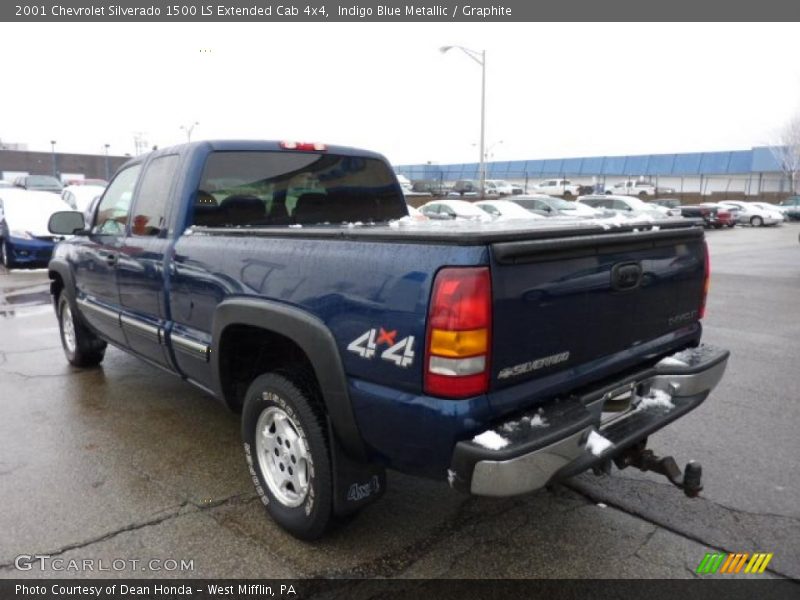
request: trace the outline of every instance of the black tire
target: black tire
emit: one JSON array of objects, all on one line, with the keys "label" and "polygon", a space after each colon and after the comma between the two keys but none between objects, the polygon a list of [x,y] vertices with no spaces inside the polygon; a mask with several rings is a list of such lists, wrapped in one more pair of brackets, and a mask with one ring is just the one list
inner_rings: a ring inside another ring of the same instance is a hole
[{"label": "black tire", "polygon": [[[106,343],[95,335],[76,315],[75,303],[70,301],[66,293],[62,293],[59,298],[58,307],[58,316],[60,336],[63,350],[69,363],[77,367],[92,367],[98,365],[104,358]],[[69,340],[68,321],[71,322],[72,334],[72,341]]]},{"label": "black tire", "polygon": [[8,270],[15,267],[13,260],[10,257],[7,246],[7,242],[4,240],[0,240],[0,261],[4,267]]},{"label": "black tire", "polygon": [[760,227],[764,225],[764,222],[762,218],[758,216],[755,216],[751,217],[750,222],[751,226],[756,227]]},{"label": "black tire", "polygon": [[[242,433],[246,460],[256,489],[269,515],[285,530],[299,539],[312,540],[322,536],[331,522],[333,494],[332,469],[324,415],[312,387],[304,384],[304,378],[296,374],[269,373],[256,377],[247,390],[242,413]],[[271,469],[277,476],[276,466],[280,464],[280,470],[289,472],[289,461],[295,461],[295,451],[306,456],[297,460],[295,468],[305,462],[307,489],[301,494],[302,487],[289,489],[301,503],[293,506],[278,497],[265,472]],[[294,446],[290,447],[288,438],[282,442],[279,435],[275,434],[283,454],[277,455],[277,449],[270,446],[266,433],[270,431],[268,411],[286,415],[296,436]],[[255,438],[261,434],[258,421],[265,417],[264,436],[260,442]]]}]

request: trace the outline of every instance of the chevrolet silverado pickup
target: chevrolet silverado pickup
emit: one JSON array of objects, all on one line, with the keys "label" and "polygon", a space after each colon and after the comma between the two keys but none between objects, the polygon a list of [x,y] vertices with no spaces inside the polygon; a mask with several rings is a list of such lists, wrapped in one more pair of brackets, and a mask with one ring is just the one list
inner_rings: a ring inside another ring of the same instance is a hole
[{"label": "chevrolet silverado pickup", "polygon": [[99,365],[109,343],[186,380],[241,414],[244,456],[253,484],[269,515],[291,534],[308,540],[321,536],[333,518],[354,513],[384,493],[387,468],[447,482],[452,488],[477,495],[506,496],[529,492],[584,470],[633,466],[662,473],[690,496],[701,490],[699,466],[691,462],[683,473],[671,457],[660,458],[646,448],[647,436],[702,404],[723,375],[729,353],[700,343],[710,273],[702,226],[685,219],[562,222],[472,223],[412,222],[393,169],[382,155],[362,150],[299,142],[203,141],[159,150],[130,160],[116,174],[91,214],[63,211],[51,216],[50,231],[70,237],[57,245],[48,270],[65,358],[79,368]]}]

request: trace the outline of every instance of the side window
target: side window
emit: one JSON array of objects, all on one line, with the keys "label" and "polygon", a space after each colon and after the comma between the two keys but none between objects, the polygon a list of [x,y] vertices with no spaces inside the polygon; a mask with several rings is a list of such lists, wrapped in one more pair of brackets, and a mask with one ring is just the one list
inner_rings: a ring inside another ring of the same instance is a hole
[{"label": "side window", "polygon": [[123,235],[128,221],[128,215],[134,188],[142,165],[134,165],[120,172],[110,184],[102,198],[98,207],[95,223],[94,232],[103,235]]},{"label": "side window", "polygon": [[152,160],[144,173],[132,213],[131,234],[138,236],[156,236],[166,231],[167,225],[168,202],[178,163],[178,155],[168,155]]},{"label": "side window", "polygon": [[498,215],[500,214],[499,210],[495,207],[491,205],[482,205],[481,208],[486,212],[492,215]]},{"label": "side window", "polygon": [[616,210],[629,210],[629,206],[624,202],[620,200],[617,200],[613,201],[613,208]]}]

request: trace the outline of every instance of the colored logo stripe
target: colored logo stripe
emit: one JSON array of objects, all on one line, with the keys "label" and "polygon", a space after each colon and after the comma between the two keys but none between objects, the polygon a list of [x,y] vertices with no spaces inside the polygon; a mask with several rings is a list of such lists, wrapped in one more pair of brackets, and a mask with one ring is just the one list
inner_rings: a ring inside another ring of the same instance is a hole
[{"label": "colored logo stripe", "polygon": [[697,568],[696,572],[700,574],[713,574],[718,572],[724,574],[737,574],[741,572],[744,566],[744,573],[763,573],[773,556],[773,553],[755,553],[751,555],[748,553],[706,553],[700,564]]}]

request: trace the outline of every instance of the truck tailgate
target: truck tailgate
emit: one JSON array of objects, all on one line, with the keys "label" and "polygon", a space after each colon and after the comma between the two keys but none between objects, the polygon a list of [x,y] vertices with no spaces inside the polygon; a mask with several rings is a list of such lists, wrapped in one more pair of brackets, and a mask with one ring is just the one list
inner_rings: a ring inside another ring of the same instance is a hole
[{"label": "truck tailgate", "polygon": [[697,322],[700,316],[705,270],[705,251],[702,228],[697,227],[663,230],[617,232],[561,239],[502,242],[491,245],[492,288],[495,300],[493,319],[492,390],[496,391],[536,378],[546,377],[640,345]]}]

